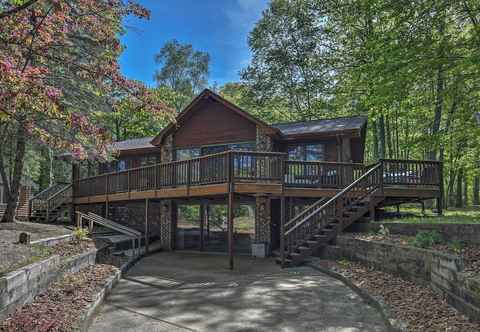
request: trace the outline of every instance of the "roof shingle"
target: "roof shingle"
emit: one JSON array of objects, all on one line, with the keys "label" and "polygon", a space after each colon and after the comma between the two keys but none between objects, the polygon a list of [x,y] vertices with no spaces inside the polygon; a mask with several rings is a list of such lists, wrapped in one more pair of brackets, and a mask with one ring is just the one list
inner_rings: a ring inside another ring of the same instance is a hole
[{"label": "roof shingle", "polygon": [[326,133],[340,131],[361,129],[367,123],[367,118],[363,116],[354,116],[352,117],[346,117],[330,119],[317,120],[300,122],[272,124],[272,127],[278,128],[283,135],[296,135],[309,134]]}]

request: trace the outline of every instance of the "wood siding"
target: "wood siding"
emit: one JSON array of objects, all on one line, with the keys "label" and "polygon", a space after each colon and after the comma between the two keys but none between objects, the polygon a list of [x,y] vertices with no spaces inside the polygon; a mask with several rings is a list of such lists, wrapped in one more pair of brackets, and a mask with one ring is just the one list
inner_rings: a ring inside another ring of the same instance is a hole
[{"label": "wood siding", "polygon": [[256,125],[217,102],[208,100],[202,100],[196,107],[200,108],[196,111],[191,113],[191,116],[182,123],[174,135],[174,147],[178,148],[235,142],[252,141],[256,140]]}]

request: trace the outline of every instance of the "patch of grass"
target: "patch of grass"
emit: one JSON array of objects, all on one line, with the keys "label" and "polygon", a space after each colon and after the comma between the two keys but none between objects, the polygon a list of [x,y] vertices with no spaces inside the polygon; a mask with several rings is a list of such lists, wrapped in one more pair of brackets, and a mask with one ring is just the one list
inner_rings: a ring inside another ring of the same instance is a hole
[{"label": "patch of grass", "polygon": [[418,232],[413,240],[410,244],[415,247],[423,248],[426,249],[430,248],[434,245],[436,244],[440,244],[444,242],[443,238],[440,233],[439,233],[435,231],[422,231]]},{"label": "patch of grass", "polygon": [[[412,217],[398,218],[386,219],[382,220],[382,223],[394,222],[403,223],[425,223],[429,224],[442,223],[465,224],[475,224],[480,223],[480,210],[456,209],[443,210],[444,216],[438,216],[428,209],[426,209],[426,215],[422,217],[421,209],[416,207],[401,207],[401,212],[412,213],[417,216]],[[390,211],[390,208],[385,210]],[[395,211],[393,208],[391,211]]]},{"label": "patch of grass", "polygon": [[23,260],[15,263],[16,264],[11,265],[6,269],[0,271],[0,277],[4,276],[10,272],[14,271],[23,267],[37,262],[45,259],[50,256],[54,255],[54,248],[48,246],[35,244],[30,246],[31,251],[29,255]]},{"label": "patch of grass", "polygon": [[350,265],[351,264],[350,261],[344,258],[339,260],[337,261],[339,262],[337,262],[341,268],[347,269]]},{"label": "patch of grass", "polygon": [[453,251],[455,254],[459,255],[464,247],[464,244],[460,241],[456,240],[449,243],[449,249]]}]

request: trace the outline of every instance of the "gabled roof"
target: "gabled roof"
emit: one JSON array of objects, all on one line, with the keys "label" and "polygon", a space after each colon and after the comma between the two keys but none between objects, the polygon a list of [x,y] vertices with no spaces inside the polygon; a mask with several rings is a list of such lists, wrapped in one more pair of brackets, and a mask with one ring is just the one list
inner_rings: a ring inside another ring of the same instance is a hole
[{"label": "gabled roof", "polygon": [[300,135],[323,134],[331,133],[332,134],[339,131],[348,131],[361,130],[366,124],[367,118],[363,116],[354,116],[350,117],[344,117],[331,119],[327,119],[308,121],[272,124],[272,126],[280,130],[283,135],[287,136]]},{"label": "gabled roof", "polygon": [[190,113],[196,110],[195,106],[201,101],[205,99],[210,99],[215,101],[223,105],[230,110],[234,112],[248,120],[263,128],[267,134],[275,136],[281,136],[280,130],[269,125],[265,122],[259,119],[244,111],[237,106],[233,104],[219,95],[208,89],[205,89],[196,97],[193,100],[176,118],[176,123],[171,123],[160,132],[150,143],[156,146],[160,145],[164,137],[173,130],[181,126]]}]

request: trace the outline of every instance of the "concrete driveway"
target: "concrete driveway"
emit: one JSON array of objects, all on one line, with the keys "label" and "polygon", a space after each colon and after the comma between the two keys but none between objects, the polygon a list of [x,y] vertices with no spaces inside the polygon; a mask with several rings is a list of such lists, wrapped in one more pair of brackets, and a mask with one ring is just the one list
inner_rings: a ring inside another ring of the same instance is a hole
[{"label": "concrete driveway", "polygon": [[344,332],[371,331],[386,331],[386,327],[377,311],[363,302],[361,298],[340,282],[308,267],[281,270],[271,259],[255,259],[248,257],[236,257],[236,271],[228,271],[227,266],[227,257],[219,255],[174,252],[157,254],[144,258],[129,271],[115,288],[93,323],[90,332],[127,331],[313,331],[340,331]]}]

